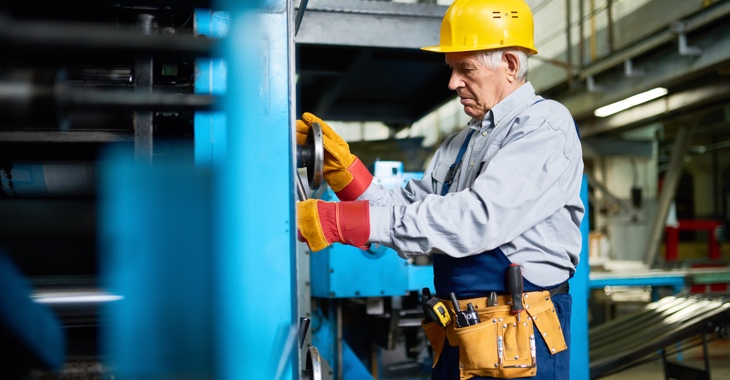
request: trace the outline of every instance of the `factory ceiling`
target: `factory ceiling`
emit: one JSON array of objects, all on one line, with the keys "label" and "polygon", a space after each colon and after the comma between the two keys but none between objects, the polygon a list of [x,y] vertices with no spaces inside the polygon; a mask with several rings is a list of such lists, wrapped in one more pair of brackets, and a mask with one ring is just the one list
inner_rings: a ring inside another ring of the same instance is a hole
[{"label": "factory ceiling", "polygon": [[443,60],[443,55],[420,51],[420,47],[437,44],[439,25],[447,7],[427,4],[408,4],[374,1],[336,0],[311,0],[306,7],[301,23],[296,35],[297,113],[311,112],[329,120],[354,121],[380,121],[395,128],[411,124],[454,96],[447,86],[449,72]]},{"label": "factory ceiling", "polygon": [[[572,111],[584,138],[606,137],[659,122],[665,130],[664,138],[671,139],[677,127],[690,122],[705,125],[697,131],[709,135],[723,134],[729,121],[730,80],[730,1],[719,0],[702,7],[679,4],[670,4],[659,1],[649,1],[600,32],[605,40],[607,34],[625,36],[641,29],[641,38],[631,41],[614,39],[611,53],[584,64],[577,64],[578,41],[573,40],[573,59],[566,65],[564,58],[570,51],[551,52],[538,58],[548,62],[529,74],[541,95],[561,101]],[[330,120],[355,121],[374,120],[396,128],[411,124],[454,96],[446,87],[449,74],[439,54],[430,54],[417,49],[437,42],[440,20],[447,7],[427,4],[404,4],[384,1],[331,0],[309,0],[295,39],[298,82],[297,89],[297,114],[308,110]],[[655,87],[665,87],[670,91],[668,96],[607,118],[593,117],[594,109]],[[653,25],[648,21],[639,29],[637,22],[656,19],[665,17]],[[664,19],[675,21],[662,24]]]}]

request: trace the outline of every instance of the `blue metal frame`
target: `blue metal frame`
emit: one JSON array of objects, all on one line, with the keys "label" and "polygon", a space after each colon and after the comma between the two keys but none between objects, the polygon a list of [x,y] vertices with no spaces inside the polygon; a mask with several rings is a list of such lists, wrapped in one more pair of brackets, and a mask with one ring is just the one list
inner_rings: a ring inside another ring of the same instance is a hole
[{"label": "blue metal frame", "polygon": [[647,286],[658,287],[671,287],[675,294],[683,291],[686,286],[686,273],[682,272],[673,273],[666,272],[662,275],[646,276],[636,273],[632,274],[610,275],[603,276],[591,279],[590,284],[590,289],[600,289],[609,286],[634,286],[643,287]]},{"label": "blue metal frame", "polygon": [[0,250],[0,337],[0,352],[2,356],[0,360],[3,375],[13,377],[13,375],[29,375],[31,369],[50,369],[55,371],[60,370],[65,361],[66,353],[66,335],[59,319],[48,306],[36,303],[30,298],[32,291],[31,286],[6,252]]},{"label": "blue metal frame", "polygon": [[[410,291],[420,291],[424,286],[434,290],[432,265],[414,265],[403,259],[392,249],[381,245],[373,245],[367,250],[336,243],[321,251],[312,253],[310,260],[311,293],[313,297],[328,298],[386,297],[405,295]],[[377,161],[373,170],[376,182],[386,187],[404,186],[410,178],[422,178],[423,172],[403,172],[403,163],[395,161]],[[332,190],[328,186],[320,198],[327,201],[340,201]]]},{"label": "blue metal frame", "polygon": [[585,213],[580,228],[582,239],[582,247],[580,255],[580,263],[573,278],[569,281],[570,285],[570,291],[573,301],[570,328],[571,333],[570,352],[570,378],[574,380],[590,379],[589,366],[590,368],[589,353],[588,317],[589,281],[590,266],[589,261],[589,242],[590,222],[587,178],[584,174],[581,189],[581,196],[585,209]]},{"label": "blue metal frame", "polygon": [[[211,111],[207,112],[196,112],[194,116],[194,151],[196,164],[202,165],[223,160],[225,156],[226,138],[226,120],[225,113],[220,111]],[[227,69],[226,62],[222,59],[200,58],[196,60],[194,93],[203,94],[224,95],[226,91]],[[227,12],[204,9],[196,9],[194,13],[194,33],[209,38],[223,38],[227,36],[230,26],[230,18]]]},{"label": "blue metal frame", "polygon": [[407,293],[409,284],[407,263],[392,250],[381,246],[375,246],[366,251],[355,247],[339,244],[335,244],[325,249],[311,254],[311,293],[313,297],[328,298],[339,298],[401,296]]},{"label": "blue metal frame", "polygon": [[214,358],[212,306],[212,280],[210,250],[210,233],[206,228],[210,221],[210,179],[207,171],[195,169],[181,160],[147,162],[134,160],[131,150],[108,153],[103,166],[100,239],[101,243],[101,271],[105,288],[123,299],[105,305],[106,316],[102,331],[104,356],[121,378],[210,378],[214,371]]},{"label": "blue metal frame", "polygon": [[186,165],[183,159],[136,162],[130,152],[117,152],[106,157],[102,193],[102,273],[110,291],[125,297],[108,308],[110,325],[104,327],[104,350],[125,377],[161,378],[288,379],[298,377],[296,334],[297,313],[293,175],[294,171],[293,122],[290,107],[293,47],[290,24],[290,3],[284,0],[232,1],[218,3],[219,12],[196,11],[198,26],[215,34],[225,29],[226,20],[230,20],[228,33],[221,33],[220,61],[198,62],[199,69],[211,63],[208,73],[198,73],[196,92],[223,94],[223,113],[196,114],[196,166]]},{"label": "blue metal frame", "polygon": [[[231,25],[222,47],[222,56],[228,66],[228,81],[224,106],[227,118],[226,154],[216,177],[214,200],[216,259],[214,267],[217,302],[215,310],[218,374],[221,379],[274,379],[282,356],[290,363],[296,363],[296,350],[286,351],[291,328],[296,325],[297,317],[294,191],[293,118],[290,105],[293,47],[290,24],[290,2],[285,0],[245,1],[220,1],[221,9],[230,12]],[[290,365],[280,378],[287,379],[294,377],[297,365]]]}]

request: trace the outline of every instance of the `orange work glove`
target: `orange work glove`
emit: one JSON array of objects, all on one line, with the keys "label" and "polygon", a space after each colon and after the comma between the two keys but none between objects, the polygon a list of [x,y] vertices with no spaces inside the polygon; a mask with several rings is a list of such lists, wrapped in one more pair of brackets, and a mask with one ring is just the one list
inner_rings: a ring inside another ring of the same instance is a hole
[{"label": "orange work glove", "polygon": [[325,179],[340,200],[345,201],[351,201],[357,199],[367,188],[373,180],[373,176],[359,159],[358,157],[350,153],[349,145],[323,121],[311,113],[304,113],[301,120],[296,120],[297,144],[304,145],[312,122],[319,122],[323,133],[324,157],[323,174]]},{"label": "orange work glove", "polygon": [[307,243],[313,252],[319,251],[336,242],[362,247],[367,243],[370,234],[369,205],[368,201],[327,202],[314,199],[310,199],[297,203],[297,223],[299,240]]}]

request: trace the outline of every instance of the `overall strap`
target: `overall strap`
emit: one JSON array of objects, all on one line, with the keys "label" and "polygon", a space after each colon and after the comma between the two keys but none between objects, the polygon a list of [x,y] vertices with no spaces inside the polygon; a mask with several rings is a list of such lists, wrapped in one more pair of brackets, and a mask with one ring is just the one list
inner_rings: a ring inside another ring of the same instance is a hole
[{"label": "overall strap", "polygon": [[476,129],[471,129],[468,134],[466,138],[459,151],[455,161],[450,167],[447,173],[446,179],[441,192],[442,196],[447,194],[455,178],[457,172],[461,164],[462,159],[465,152],[472,136]]}]

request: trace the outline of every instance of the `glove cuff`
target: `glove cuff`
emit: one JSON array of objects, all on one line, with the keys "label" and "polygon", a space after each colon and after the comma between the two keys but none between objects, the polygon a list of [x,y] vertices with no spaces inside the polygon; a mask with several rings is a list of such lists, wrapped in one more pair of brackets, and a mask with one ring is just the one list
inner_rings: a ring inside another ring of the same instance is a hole
[{"label": "glove cuff", "polygon": [[352,175],[352,179],[342,190],[335,192],[339,200],[346,201],[353,201],[359,197],[370,185],[373,179],[372,175],[357,156],[347,170]]},{"label": "glove cuff", "polygon": [[338,227],[340,235],[340,241],[347,244],[357,247],[362,247],[366,245],[370,235],[370,225],[369,202],[365,200],[361,201],[352,201],[335,203],[338,207]]}]

